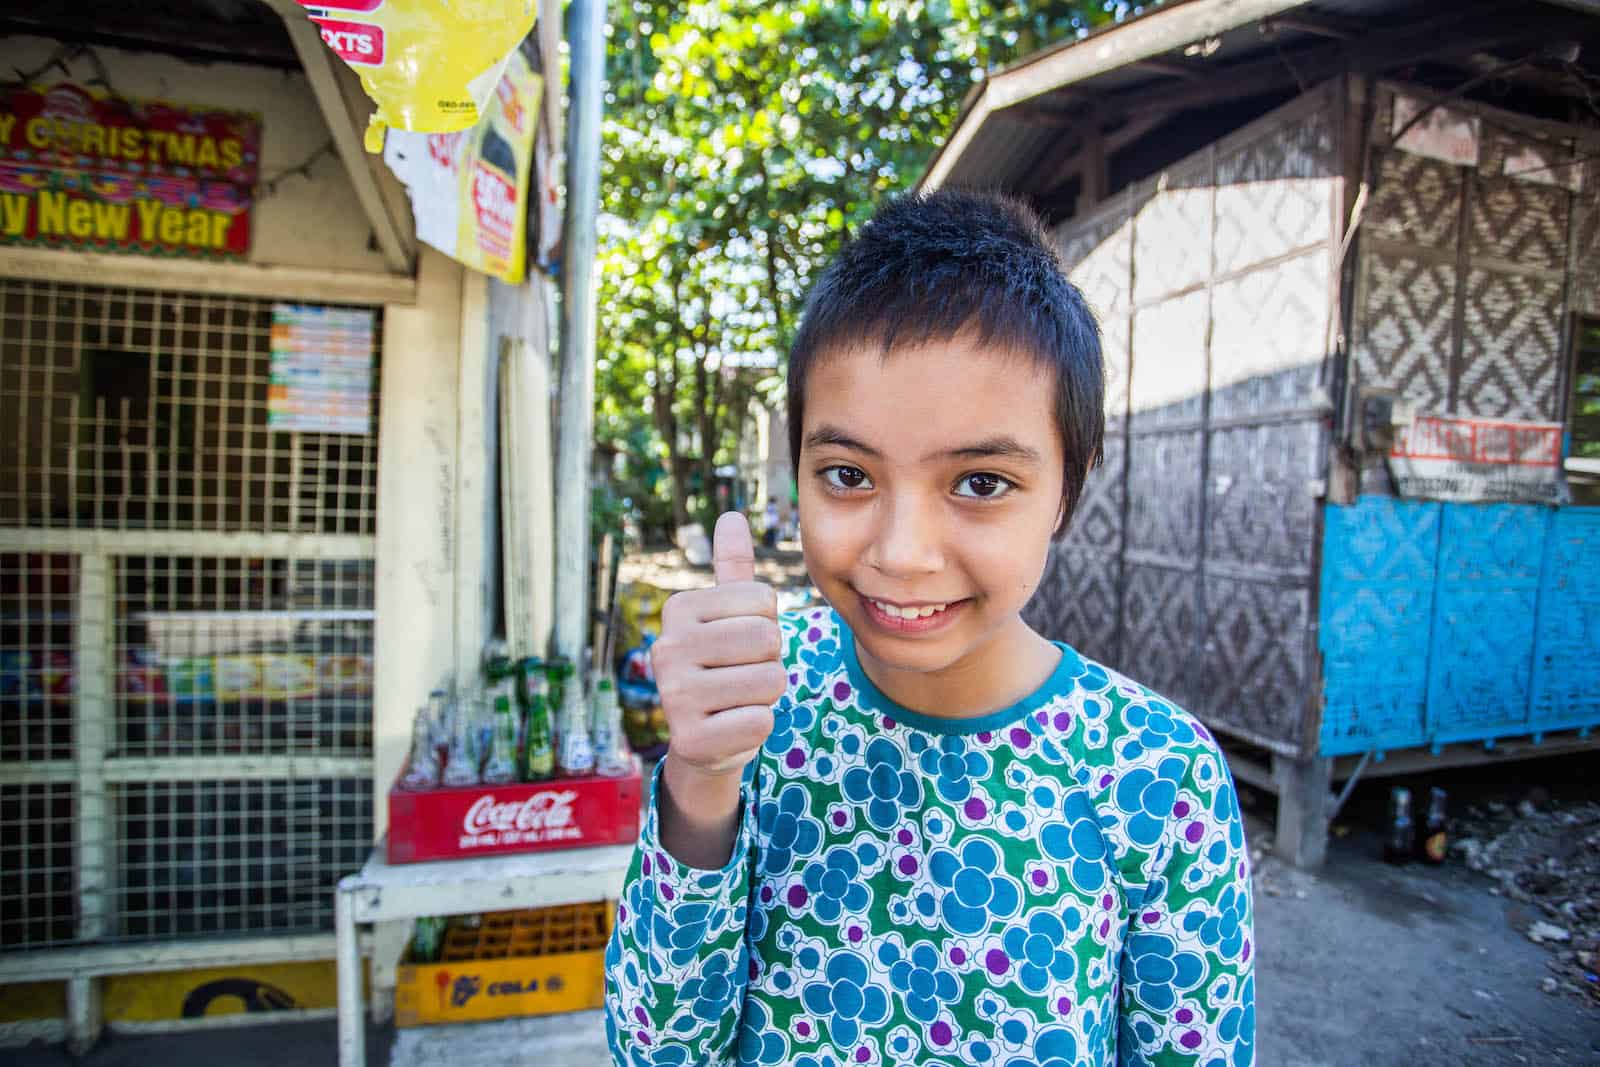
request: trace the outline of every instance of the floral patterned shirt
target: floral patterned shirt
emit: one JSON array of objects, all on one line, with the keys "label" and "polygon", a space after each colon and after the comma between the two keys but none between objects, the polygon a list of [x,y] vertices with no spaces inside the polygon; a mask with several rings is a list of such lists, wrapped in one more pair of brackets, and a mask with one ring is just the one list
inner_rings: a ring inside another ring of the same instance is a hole
[{"label": "floral patterned shirt", "polygon": [[893,705],[862,672],[851,633],[826,609],[782,616],[788,691],[775,707],[775,729],[746,774],[741,824],[729,863],[716,872],[689,868],[668,856],[659,842],[654,790],[607,952],[607,1030],[615,1062],[640,1067],[717,1064],[847,1067],[856,1064],[968,1064],[983,1067],[1072,1067],[1080,1064],[1245,1067],[1254,1063],[1253,929],[1247,854],[1236,794],[1218,745],[1194,718],[1146,689],[1061,645],[1061,663],[1042,687],[1012,707],[975,719],[934,719]]}]

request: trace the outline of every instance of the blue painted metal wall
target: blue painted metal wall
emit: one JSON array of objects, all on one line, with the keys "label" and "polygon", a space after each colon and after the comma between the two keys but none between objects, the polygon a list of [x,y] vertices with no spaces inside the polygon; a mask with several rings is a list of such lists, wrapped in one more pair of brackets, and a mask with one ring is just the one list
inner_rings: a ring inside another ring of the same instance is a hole
[{"label": "blue painted metal wall", "polygon": [[1600,725],[1600,508],[1550,508],[1533,505],[1477,505],[1406,501],[1366,495],[1353,505],[1327,507],[1319,616],[1325,703],[1320,737],[1323,755],[1410,747]]}]

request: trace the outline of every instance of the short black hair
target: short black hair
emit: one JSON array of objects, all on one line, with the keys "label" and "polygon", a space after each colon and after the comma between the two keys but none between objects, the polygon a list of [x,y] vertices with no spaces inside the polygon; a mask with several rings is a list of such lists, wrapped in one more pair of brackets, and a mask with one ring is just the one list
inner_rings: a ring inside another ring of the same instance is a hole
[{"label": "short black hair", "polygon": [[1064,534],[1081,496],[1088,469],[1103,460],[1104,376],[1098,324],[1078,288],[1068,281],[1039,216],[1023,203],[995,193],[941,189],[932,193],[904,195],[886,203],[827,267],[811,291],[790,353],[787,380],[787,412],[791,459],[798,477],[807,376],[818,360],[830,354],[875,346],[886,357],[894,348],[950,339],[967,329],[975,330],[980,344],[1035,356],[1053,370],[1056,380],[1056,411],[1064,454],[1063,517],[1056,536]]}]

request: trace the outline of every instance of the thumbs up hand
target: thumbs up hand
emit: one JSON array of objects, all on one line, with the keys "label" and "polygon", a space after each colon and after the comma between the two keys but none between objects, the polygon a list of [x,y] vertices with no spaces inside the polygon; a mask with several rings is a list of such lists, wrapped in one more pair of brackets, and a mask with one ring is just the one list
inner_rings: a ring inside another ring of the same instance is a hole
[{"label": "thumbs up hand", "polygon": [[781,662],[781,641],[775,591],[754,578],[754,548],[746,517],[732,511],[719,517],[713,536],[714,587],[675,594],[663,607],[661,636],[649,650],[670,737],[668,768],[676,781],[673,793],[700,792],[695,786],[716,779],[736,781],[773,729],[773,705],[787,688],[787,674]]}]

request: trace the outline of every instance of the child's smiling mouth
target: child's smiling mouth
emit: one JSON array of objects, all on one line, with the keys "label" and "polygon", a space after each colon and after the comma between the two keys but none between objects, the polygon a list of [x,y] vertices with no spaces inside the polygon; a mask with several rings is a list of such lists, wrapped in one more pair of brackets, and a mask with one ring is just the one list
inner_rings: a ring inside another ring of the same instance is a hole
[{"label": "child's smiling mouth", "polygon": [[867,619],[878,629],[897,635],[924,634],[949,626],[970,602],[970,598],[944,602],[899,603],[870,597],[856,590]]}]

